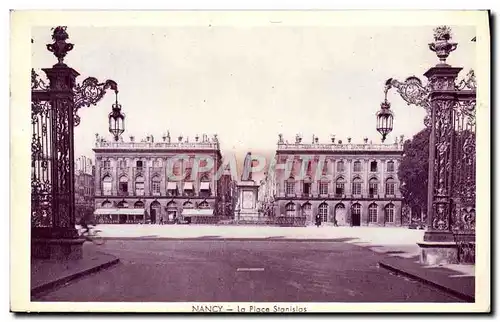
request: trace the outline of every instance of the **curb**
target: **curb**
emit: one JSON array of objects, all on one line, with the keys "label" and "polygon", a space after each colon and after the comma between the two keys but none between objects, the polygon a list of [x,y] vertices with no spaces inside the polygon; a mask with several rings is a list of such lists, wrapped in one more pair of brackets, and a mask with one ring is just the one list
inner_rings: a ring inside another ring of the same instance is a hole
[{"label": "curb", "polygon": [[120,262],[119,257],[94,267],[89,268],[61,278],[46,283],[38,286],[31,289],[31,297],[33,297],[49,290],[65,284],[71,281],[87,275],[89,275],[117,264]]},{"label": "curb", "polygon": [[206,240],[215,241],[258,241],[281,242],[344,242],[352,239],[348,238],[318,239],[285,238],[279,237],[266,237],[258,238],[252,237],[248,238],[240,237],[242,238],[234,237],[206,237],[202,236],[198,237],[156,237],[153,236],[149,237],[101,237],[101,239],[106,240],[118,240],[127,241],[131,240],[144,241],[148,240],[173,241],[208,241]]},{"label": "curb", "polygon": [[402,270],[389,264],[387,264],[382,262],[378,262],[379,266],[388,270],[392,271],[396,273],[420,282],[456,297],[467,302],[475,303],[475,297],[458,291],[442,285],[431,281],[414,274]]}]

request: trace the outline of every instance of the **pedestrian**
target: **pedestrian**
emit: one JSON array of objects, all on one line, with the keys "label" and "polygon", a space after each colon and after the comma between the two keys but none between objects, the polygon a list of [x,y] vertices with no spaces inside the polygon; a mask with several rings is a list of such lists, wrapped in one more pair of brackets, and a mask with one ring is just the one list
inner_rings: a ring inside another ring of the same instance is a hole
[{"label": "pedestrian", "polygon": [[160,222],[160,225],[163,225],[163,217],[161,217],[160,220],[159,224]]},{"label": "pedestrian", "polygon": [[321,217],[318,213],[315,218],[317,228],[318,226],[318,229],[321,224]]}]

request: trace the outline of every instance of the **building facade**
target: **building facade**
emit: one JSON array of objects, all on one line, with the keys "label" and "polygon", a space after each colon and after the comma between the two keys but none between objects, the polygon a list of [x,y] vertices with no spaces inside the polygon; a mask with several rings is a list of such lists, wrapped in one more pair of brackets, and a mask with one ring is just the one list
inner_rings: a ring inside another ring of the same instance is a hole
[{"label": "building facade", "polygon": [[[194,143],[180,136],[174,143],[169,134],[163,136],[161,142],[155,142],[154,136],[149,136],[137,143],[132,135],[129,141],[110,142],[97,135],[94,149],[96,168],[95,195],[96,217],[100,223],[170,223],[187,221],[200,222],[209,222],[226,215],[226,207],[221,205],[221,201],[230,200],[229,191],[224,185],[228,184],[226,176],[217,181],[216,175],[222,161],[217,135],[210,139],[205,134],[200,138],[196,135]],[[211,159],[214,165],[207,171],[201,170],[208,167]]]},{"label": "building facade", "polygon": [[95,176],[95,168],[91,159],[85,156],[81,156],[75,160],[75,216],[77,223],[84,215],[90,216],[94,213],[95,205],[94,199],[95,189],[94,174]]},{"label": "building facade", "polygon": [[302,138],[297,136],[294,144],[285,143],[280,134],[276,154],[276,163],[287,165],[282,169],[276,168],[269,180],[274,183],[275,188],[271,189],[274,193],[274,216],[305,217],[308,224],[314,223],[314,219],[319,215],[323,223],[341,226],[401,226],[402,199],[397,175],[397,171],[403,151],[403,137],[392,144],[372,144],[365,138],[363,144],[353,144],[349,137],[346,144],[332,138],[330,144],[320,144],[315,137],[311,144],[302,143]]}]

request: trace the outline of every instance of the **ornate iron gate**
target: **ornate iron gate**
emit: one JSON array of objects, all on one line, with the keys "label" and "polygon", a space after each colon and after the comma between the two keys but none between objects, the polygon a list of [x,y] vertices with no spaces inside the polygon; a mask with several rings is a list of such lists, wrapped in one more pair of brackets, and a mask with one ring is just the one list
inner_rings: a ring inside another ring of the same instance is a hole
[{"label": "ornate iron gate", "polygon": [[48,79],[48,85],[32,68],[31,75],[31,122],[32,126],[31,149],[31,209],[32,239],[63,238],[78,238],[75,226],[74,171],[74,126],[79,125],[78,109],[84,106],[94,105],[104,96],[106,89],[110,88],[117,92],[117,83],[109,79],[104,83],[98,83],[97,79],[90,77],[84,80],[81,85],[76,85],[76,77],[80,74],[62,62],[68,51],[73,50],[73,44],[65,43],[69,37],[66,31],[66,27],[60,27],[53,28],[53,44],[48,44],[47,49],[57,57],[58,61],[53,67],[43,69]]}]

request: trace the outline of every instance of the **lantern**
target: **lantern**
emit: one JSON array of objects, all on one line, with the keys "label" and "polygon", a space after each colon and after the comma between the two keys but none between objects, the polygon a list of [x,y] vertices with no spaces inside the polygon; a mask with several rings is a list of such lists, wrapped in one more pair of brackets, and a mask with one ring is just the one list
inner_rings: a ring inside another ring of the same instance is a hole
[{"label": "lantern", "polygon": [[382,142],[384,142],[387,135],[388,134],[392,131],[393,127],[393,123],[394,115],[392,111],[390,109],[390,104],[386,99],[385,101],[381,103],[381,109],[376,113],[377,121],[377,131],[382,134]]},{"label": "lantern", "polygon": [[112,105],[112,112],[108,115],[109,121],[109,131],[114,137],[115,141],[118,141],[119,137],[123,133],[125,129],[124,122],[125,116],[121,111],[121,106],[118,102],[118,91],[115,91],[116,96],[116,100],[115,104]]}]

